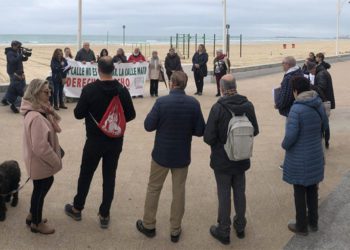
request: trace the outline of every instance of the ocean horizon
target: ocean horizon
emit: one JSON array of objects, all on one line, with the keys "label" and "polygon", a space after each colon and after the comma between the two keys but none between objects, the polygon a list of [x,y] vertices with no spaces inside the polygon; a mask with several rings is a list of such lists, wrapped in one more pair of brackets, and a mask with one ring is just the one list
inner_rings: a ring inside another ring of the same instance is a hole
[{"label": "ocean horizon", "polygon": [[[77,44],[77,36],[75,35],[29,34],[0,34],[0,45],[9,45],[12,40],[18,40],[22,42],[22,44],[35,45],[67,44]],[[285,37],[281,36],[269,37],[256,37],[246,36],[242,35],[243,41],[244,44],[259,43],[292,42],[309,41],[315,40],[316,41],[328,41],[336,38],[323,37],[325,38],[315,37]],[[170,44],[170,36],[150,36],[125,36],[125,44]],[[105,35],[82,35],[82,41],[89,41],[90,43],[99,45],[104,44],[123,44],[123,36],[109,35]],[[206,34],[206,44],[213,44],[214,40],[214,34]],[[231,44],[239,44],[240,36],[231,36]],[[203,43],[203,34],[197,34],[197,43]],[[222,36],[216,36],[216,43],[222,43]],[[191,33],[191,43],[194,43],[195,39],[195,35]],[[175,44],[175,36],[173,36],[173,44]],[[182,35],[181,35],[180,44],[183,40]],[[349,37],[344,37],[345,39],[349,39]]]}]

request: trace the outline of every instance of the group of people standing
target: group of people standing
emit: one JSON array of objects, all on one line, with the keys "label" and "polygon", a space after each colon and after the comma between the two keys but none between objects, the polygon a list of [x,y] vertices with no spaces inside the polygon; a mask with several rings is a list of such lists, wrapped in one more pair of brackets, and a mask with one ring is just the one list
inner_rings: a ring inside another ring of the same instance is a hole
[{"label": "group of people standing", "polygon": [[[182,221],[185,210],[185,189],[188,170],[191,160],[191,145],[193,136],[204,137],[204,141],[211,146],[211,166],[214,171],[218,187],[219,209],[219,224],[210,228],[211,235],[226,245],[230,242],[231,187],[234,191],[236,214],[234,221],[234,227],[239,237],[243,239],[246,223],[245,172],[250,166],[250,159],[234,162],[228,159],[224,147],[227,136],[227,128],[231,118],[231,111],[238,115],[246,114],[254,128],[254,135],[258,134],[259,130],[253,105],[246,97],[238,94],[236,81],[232,75],[224,75],[220,81],[220,89],[223,96],[212,108],[206,126],[199,101],[185,93],[188,77],[183,71],[173,71],[170,77],[170,91],[169,95],[158,98],[144,121],[144,129],[149,132],[156,131],[151,163],[149,181],[145,201],[143,217],[136,222],[136,229],[148,237],[154,237],[156,233],[156,217],[159,199],[163,184],[170,171],[172,175],[173,187],[173,198],[170,218],[170,238],[172,242],[178,242],[182,232]],[[76,221],[82,220],[82,214],[95,170],[102,158],[103,194],[98,216],[101,228],[108,228],[110,221],[110,210],[114,195],[116,172],[123,143],[124,137],[112,138],[104,133],[97,123],[102,119],[115,96],[119,99],[126,123],[133,120],[136,114],[130,94],[118,81],[113,79],[114,62],[112,57],[104,56],[97,62],[100,79],[84,87],[80,98],[74,110],[75,119],[85,119],[86,136],[76,193],[72,203],[67,203],[64,209],[65,213]],[[21,112],[24,116],[24,160],[28,174],[34,185],[30,208],[26,221],[33,233],[51,234],[56,231],[42,215],[44,200],[54,181],[54,175],[62,169],[62,158],[65,152],[60,146],[57,135],[63,130],[58,126],[61,119],[49,103],[50,91],[48,81],[38,79],[34,79],[29,85],[22,100]]]},{"label": "group of people standing", "polygon": [[278,92],[275,92],[275,107],[281,115],[286,117],[285,135],[282,143],[282,147],[286,152],[284,161],[280,168],[283,170],[283,180],[293,185],[296,215],[296,219],[288,223],[288,229],[295,233],[306,236],[310,230],[314,232],[318,230],[318,192],[319,184],[324,178],[325,156],[324,158],[323,137],[325,140],[325,149],[329,148],[330,133],[328,116],[330,116],[330,110],[335,108],[335,102],[332,79],[330,74],[326,68],[330,69],[330,65],[324,61],[324,54],[318,53],[315,60],[314,53],[310,53],[309,57],[305,62],[303,68],[297,67],[295,58],[290,56],[283,59],[282,66],[285,73]]},{"label": "group of people standing", "polygon": [[[246,97],[239,94],[236,80],[232,74],[226,74],[230,68],[223,52],[218,50],[214,71],[217,76],[218,86],[221,96],[211,108],[207,122],[205,123],[199,100],[185,94],[188,78],[182,70],[180,60],[172,48],[165,61],[166,72],[170,80],[170,94],[157,99],[144,122],[144,129],[149,132],[156,131],[151,160],[150,173],[142,219],[136,220],[136,229],[147,237],[154,237],[156,233],[156,217],[160,194],[167,175],[171,171],[173,195],[170,219],[170,238],[172,242],[178,242],[182,232],[182,221],[185,210],[185,191],[188,168],[191,162],[191,145],[193,136],[202,137],[211,148],[210,165],[214,172],[217,185],[217,193],[219,204],[217,224],[210,227],[209,231],[212,236],[223,244],[230,244],[231,223],[239,239],[245,237],[246,218],[245,173],[250,167],[250,157],[239,160],[230,160],[225,145],[228,140],[229,125],[235,116],[245,116],[253,129],[252,138],[260,133],[253,104]],[[275,99],[275,107],[286,119],[285,134],[282,145],[286,152],[283,166],[283,180],[293,185],[296,213],[296,221],[288,223],[289,230],[298,234],[307,235],[309,231],[318,231],[318,184],[324,179],[324,153],[322,145],[322,137],[328,138],[325,144],[329,148],[329,127],[326,102],[330,102],[330,109],[335,108],[333,88],[330,75],[321,63],[306,62],[307,76],[296,64],[295,57],[285,57],[282,63],[284,74],[278,95]],[[114,63],[127,59],[121,50],[112,59],[105,50],[97,60],[88,43],[84,43],[84,48],[77,53],[76,60],[84,62],[97,62],[100,79],[84,87],[80,98],[74,110],[75,119],[85,120],[86,137],[77,185],[77,191],[72,203],[65,204],[64,212],[76,221],[82,220],[82,214],[95,170],[102,158],[103,194],[98,216],[101,228],[108,228],[110,221],[110,210],[114,195],[116,173],[119,157],[122,151],[124,136],[112,137],[104,133],[100,124],[114,99],[119,100],[118,108],[123,110],[123,120],[129,122],[136,118],[136,114],[129,91],[113,78]],[[51,91],[47,80],[33,79],[25,91],[20,110],[24,118],[24,160],[29,176],[33,181],[33,190],[29,213],[25,221],[33,233],[52,234],[55,230],[42,215],[44,200],[54,181],[54,175],[62,169],[62,158],[65,152],[60,146],[57,133],[63,132],[59,125],[61,118],[56,112],[55,104],[62,108],[59,93],[53,109],[50,103]],[[56,49],[52,59],[53,79],[57,84],[58,93],[65,73],[69,68],[66,63],[72,57],[69,49],[62,50]],[[193,69],[197,86],[196,94],[201,95],[203,90],[203,78],[207,73],[207,56],[204,46],[200,46],[193,58]],[[160,70],[160,61],[156,52],[152,52],[150,63],[151,70]],[[146,61],[139,50],[135,49],[133,54],[128,58],[129,62]],[[234,194],[235,216],[231,222],[231,188]],[[152,94],[157,95],[157,83],[152,81]],[[152,76],[150,80],[157,80],[155,72]],[[309,75],[315,75],[313,83]],[[18,55],[14,48],[11,53]]]}]

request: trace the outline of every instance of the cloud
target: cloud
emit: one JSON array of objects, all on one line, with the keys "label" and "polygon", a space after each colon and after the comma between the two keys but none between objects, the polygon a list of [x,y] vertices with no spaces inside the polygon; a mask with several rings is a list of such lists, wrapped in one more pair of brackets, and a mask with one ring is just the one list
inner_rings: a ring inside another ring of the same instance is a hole
[{"label": "cloud", "polygon": [[[106,34],[107,30],[110,34],[119,35],[122,31],[122,25],[126,24],[128,35],[160,35],[169,36],[178,33],[196,33],[221,34],[222,21],[222,7],[221,0],[137,0],[83,0],[83,34]],[[228,22],[231,26],[231,34],[235,35],[242,34],[246,36],[281,36],[286,35],[300,36],[331,37],[335,36],[336,20],[336,1],[324,0],[296,0],[292,1],[270,0],[247,0],[243,1],[233,0],[227,0]],[[2,13],[0,29],[0,34],[76,34],[77,26],[78,0],[19,0],[15,1],[9,0],[0,0],[0,8]],[[350,4],[345,4],[341,16],[341,34],[350,35]]]}]

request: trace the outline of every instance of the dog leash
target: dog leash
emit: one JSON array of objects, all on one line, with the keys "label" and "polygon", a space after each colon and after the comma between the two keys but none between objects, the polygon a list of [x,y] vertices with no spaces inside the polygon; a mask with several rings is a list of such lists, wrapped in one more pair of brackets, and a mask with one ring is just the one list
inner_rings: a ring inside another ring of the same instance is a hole
[{"label": "dog leash", "polygon": [[17,189],[10,192],[6,194],[0,194],[0,196],[5,197],[9,195],[10,195],[14,194],[18,192],[29,182],[30,178],[29,176],[28,178],[23,185],[18,188]]}]

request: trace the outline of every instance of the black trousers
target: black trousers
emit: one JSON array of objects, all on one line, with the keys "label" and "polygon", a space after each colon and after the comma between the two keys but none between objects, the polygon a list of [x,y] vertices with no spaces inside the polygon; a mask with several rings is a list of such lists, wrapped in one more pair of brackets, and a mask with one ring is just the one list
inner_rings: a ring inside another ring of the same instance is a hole
[{"label": "black trousers", "polygon": [[53,100],[54,106],[58,106],[63,104],[63,93],[64,85],[62,84],[62,80],[60,81],[54,81],[53,84],[54,88],[53,95]]},{"label": "black trousers", "polygon": [[312,185],[307,187],[299,185],[294,185],[295,210],[296,208],[296,225],[298,230],[302,231],[306,231],[308,224],[314,226],[318,226],[318,184]]},{"label": "black trousers", "polygon": [[156,95],[157,97],[158,93],[158,90],[159,80],[157,79],[158,80],[151,79],[150,82],[150,95],[152,96]]},{"label": "black trousers", "polygon": [[195,71],[194,74],[195,81],[197,90],[197,93],[202,93],[203,91],[204,81],[204,77],[199,72]]},{"label": "black trousers", "polygon": [[45,179],[37,180],[33,180],[33,191],[31,199],[31,203],[30,212],[32,215],[32,223],[38,225],[42,220],[42,213],[44,202],[44,200],[54,181],[54,177],[52,176],[50,177]]},{"label": "black trousers", "polygon": [[326,128],[328,129],[325,129],[324,135],[325,141],[325,143],[329,143],[330,137],[330,128]]},{"label": "black trousers", "polygon": [[123,139],[113,140],[108,140],[97,138],[88,138],[86,141],[83,152],[81,168],[78,183],[77,193],[74,199],[74,207],[79,210],[83,210],[93,176],[96,169],[101,159],[102,159],[103,192],[102,202],[99,209],[100,216],[107,217],[109,216],[110,209],[114,196],[116,172],[119,156],[122,150]]},{"label": "black trousers", "polygon": [[246,207],[245,184],[245,173],[237,175],[228,175],[215,172],[215,176],[217,185],[217,192],[219,204],[218,213],[218,218],[219,230],[222,235],[226,236],[230,234],[231,218],[231,188],[233,191],[235,214],[233,221],[234,228],[239,232],[245,231],[244,230],[247,222],[245,217]]}]

